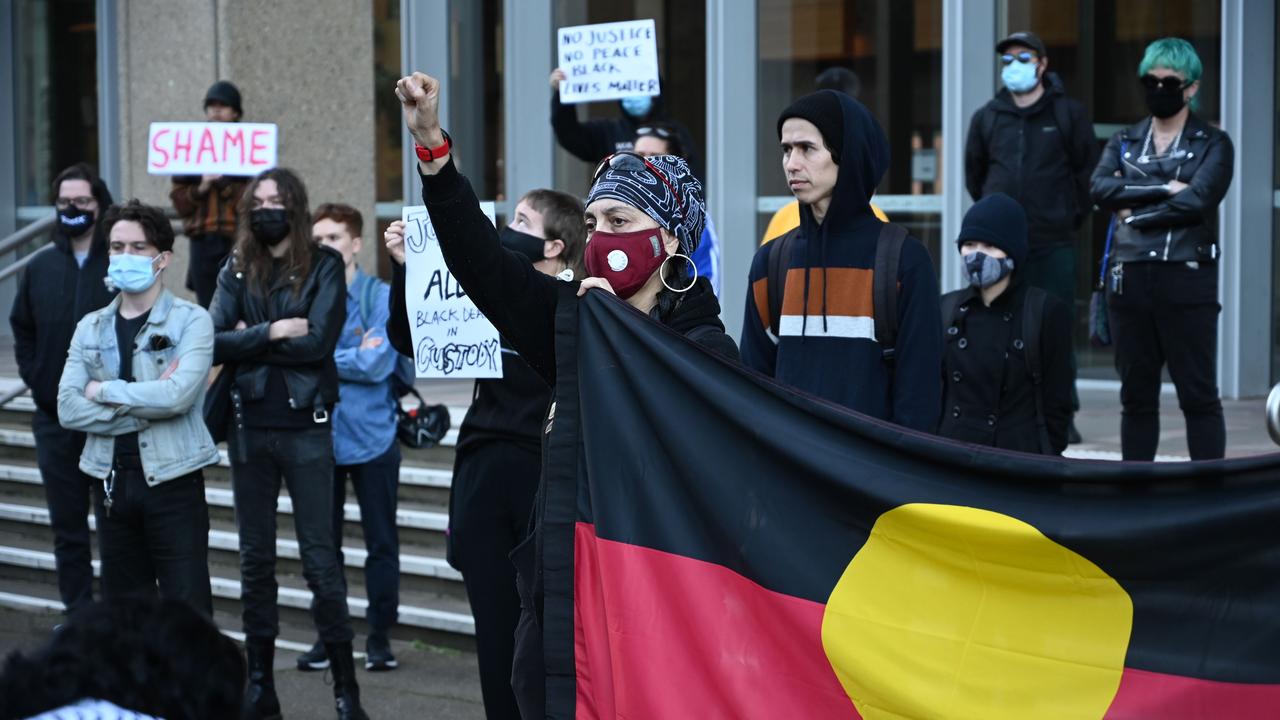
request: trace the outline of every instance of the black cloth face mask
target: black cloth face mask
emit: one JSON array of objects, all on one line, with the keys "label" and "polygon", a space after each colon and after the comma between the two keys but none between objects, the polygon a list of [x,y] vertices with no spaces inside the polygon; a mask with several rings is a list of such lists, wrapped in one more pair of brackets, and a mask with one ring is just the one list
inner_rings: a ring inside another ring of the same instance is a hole
[{"label": "black cloth face mask", "polygon": [[73,205],[57,211],[59,225],[68,237],[77,238],[82,236],[93,226],[95,219],[95,211],[83,209]]},{"label": "black cloth face mask", "polygon": [[519,231],[509,227],[504,227],[499,234],[502,245],[506,248],[526,256],[532,262],[537,262],[545,259],[544,250],[546,242],[543,238]]},{"label": "black cloth face mask", "polygon": [[1162,119],[1174,116],[1185,106],[1186,102],[1183,97],[1183,88],[1165,88],[1159,87],[1146,89],[1146,103],[1153,116]]},{"label": "black cloth face mask", "polygon": [[256,240],[266,246],[273,246],[287,238],[291,230],[291,226],[284,209],[270,208],[259,208],[250,212],[250,229]]}]

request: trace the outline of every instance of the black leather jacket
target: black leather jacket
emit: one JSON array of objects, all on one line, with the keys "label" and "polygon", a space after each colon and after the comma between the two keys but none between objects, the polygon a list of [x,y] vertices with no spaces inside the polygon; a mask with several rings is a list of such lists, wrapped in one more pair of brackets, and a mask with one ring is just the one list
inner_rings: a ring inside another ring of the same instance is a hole
[{"label": "black leather jacket", "polygon": [[[1156,158],[1154,147],[1144,148],[1151,122],[1148,118],[1116,134],[1108,143],[1092,176],[1091,195],[1098,207],[1112,211],[1130,209],[1133,215],[1116,225],[1111,258],[1118,262],[1211,262],[1217,259],[1218,208],[1231,182],[1233,171],[1233,145],[1226,133],[1211,126],[1194,114],[1190,114],[1176,147]],[[1171,196],[1164,185],[1171,180],[1180,180],[1190,186]]]},{"label": "black leather jacket", "polygon": [[[289,277],[278,278],[265,298],[245,283],[244,274],[234,267],[234,255],[221,268],[210,312],[216,330],[214,364],[233,363],[236,369],[236,383],[244,400],[257,400],[263,398],[271,365],[282,369],[292,408],[332,408],[338,399],[339,385],[334,356],[336,345],[346,319],[346,287],[343,261],[340,254],[330,248],[318,246],[314,251],[311,270],[298,295],[292,292]],[[269,324],[277,319],[306,317],[310,327],[306,336],[269,340]],[[234,327],[242,319],[247,327],[238,330]]]}]

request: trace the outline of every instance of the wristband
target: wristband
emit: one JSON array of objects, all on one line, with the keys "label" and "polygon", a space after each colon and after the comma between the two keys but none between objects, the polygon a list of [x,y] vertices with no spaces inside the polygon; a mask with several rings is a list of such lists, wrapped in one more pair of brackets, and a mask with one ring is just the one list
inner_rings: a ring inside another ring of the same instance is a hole
[{"label": "wristband", "polygon": [[440,130],[443,137],[443,143],[437,147],[429,148],[424,147],[415,143],[415,151],[419,160],[425,163],[429,163],[445,156],[451,151],[452,143],[451,137],[446,131]]}]

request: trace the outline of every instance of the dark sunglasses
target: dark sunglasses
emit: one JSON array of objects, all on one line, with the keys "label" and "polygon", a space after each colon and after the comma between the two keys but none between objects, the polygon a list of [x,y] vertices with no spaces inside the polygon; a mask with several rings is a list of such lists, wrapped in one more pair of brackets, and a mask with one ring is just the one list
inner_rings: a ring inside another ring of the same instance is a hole
[{"label": "dark sunglasses", "polygon": [[593,175],[591,184],[594,186],[607,169],[614,169],[625,172],[639,172],[645,169],[651,172],[670,190],[676,201],[679,208],[683,211],[683,204],[680,195],[658,167],[639,154],[629,151],[622,151],[606,157],[598,166]]},{"label": "dark sunglasses", "polygon": [[1174,91],[1181,89],[1185,82],[1182,78],[1175,76],[1158,77],[1151,74],[1145,74],[1139,80],[1141,85],[1148,90],[1155,90],[1160,89]]},{"label": "dark sunglasses", "polygon": [[1028,52],[1021,52],[1016,55],[1010,54],[1003,54],[1000,59],[1003,65],[1009,65],[1016,60],[1025,64],[1032,63],[1037,61],[1037,57],[1034,53]]},{"label": "dark sunglasses", "polygon": [[672,138],[672,133],[665,128],[648,126],[637,127],[636,133],[638,137],[651,136],[655,136],[667,141]]}]

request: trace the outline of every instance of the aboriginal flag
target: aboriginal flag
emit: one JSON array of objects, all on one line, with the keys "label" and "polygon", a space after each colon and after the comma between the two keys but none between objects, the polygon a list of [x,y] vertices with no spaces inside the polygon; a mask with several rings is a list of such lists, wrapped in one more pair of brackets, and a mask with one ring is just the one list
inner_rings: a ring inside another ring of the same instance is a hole
[{"label": "aboriginal flag", "polygon": [[760,375],[726,363],[610,297],[590,292],[581,303],[562,302],[557,319],[557,396],[539,518],[548,716],[558,718],[1226,718],[1280,718],[1280,455],[1228,461],[1170,464],[1085,462],[1002,452],[917,434],[782,388]]}]

